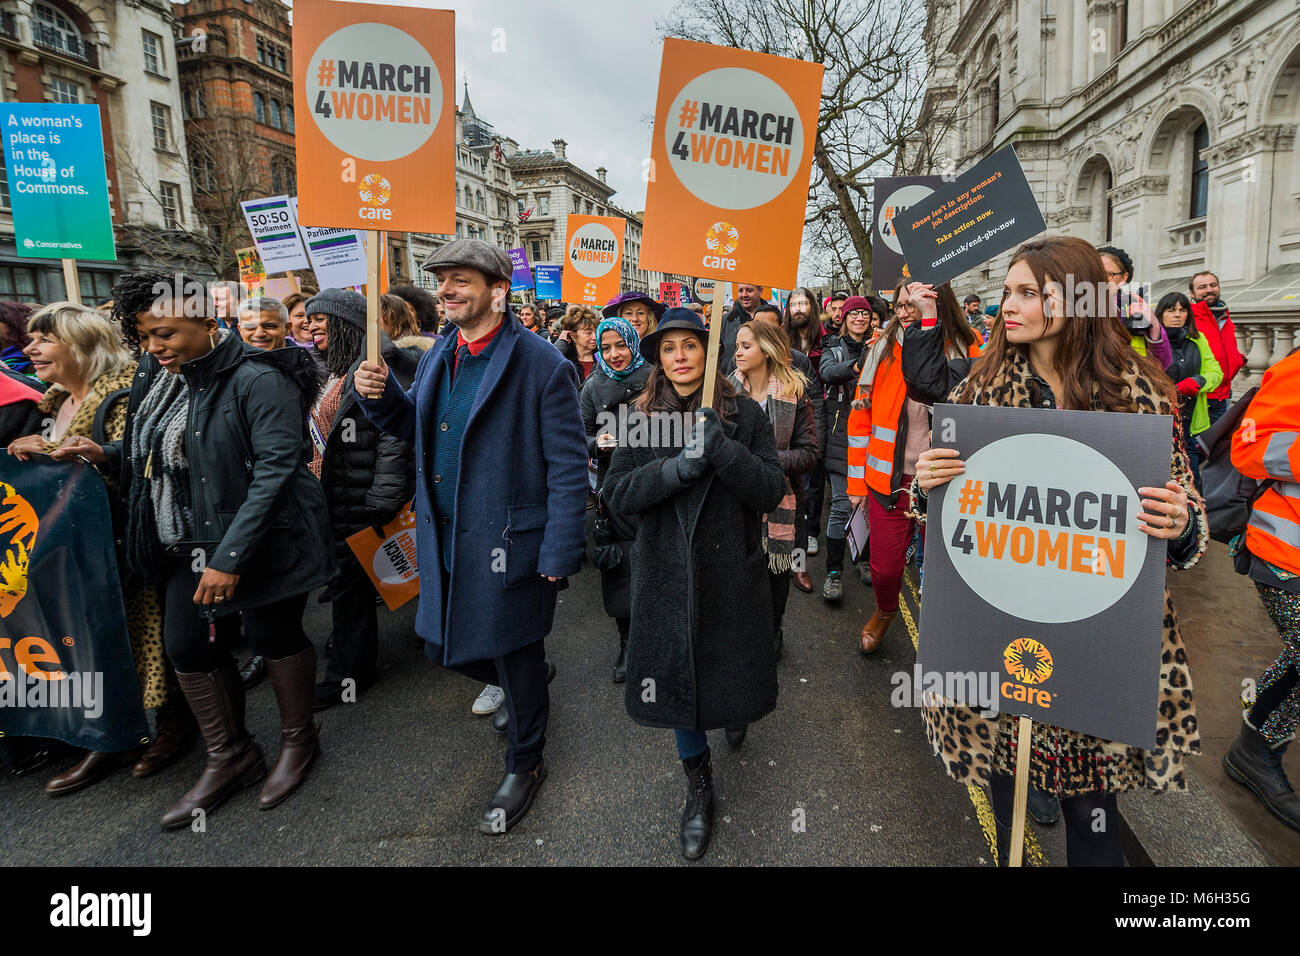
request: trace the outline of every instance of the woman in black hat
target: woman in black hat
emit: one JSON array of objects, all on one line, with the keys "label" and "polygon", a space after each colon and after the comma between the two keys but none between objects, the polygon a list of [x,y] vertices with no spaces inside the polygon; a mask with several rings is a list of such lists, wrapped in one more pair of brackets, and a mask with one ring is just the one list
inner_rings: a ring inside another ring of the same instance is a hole
[{"label": "woman in black hat", "polygon": [[668,309],[656,331],[641,341],[641,353],[654,367],[636,406],[647,417],[630,425],[627,440],[616,449],[603,485],[611,511],[640,520],[632,555],[632,617],[627,656],[626,707],[637,724],[674,729],[689,788],[680,828],[680,849],[688,860],[703,856],[711,837],[714,804],[707,730],[752,723],[774,709],[778,690],[767,558],[761,543],[762,516],[782,501],[785,481],[770,422],[757,403],[742,395],[722,376],[717,377],[709,408],[701,409],[708,336],[698,316],[683,308]]}]

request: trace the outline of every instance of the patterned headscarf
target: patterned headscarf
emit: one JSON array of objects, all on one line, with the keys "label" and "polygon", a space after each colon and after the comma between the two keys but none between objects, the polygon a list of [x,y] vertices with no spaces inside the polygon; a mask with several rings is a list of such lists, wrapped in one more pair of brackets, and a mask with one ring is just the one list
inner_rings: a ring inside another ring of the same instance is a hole
[{"label": "patterned headscarf", "polygon": [[[603,318],[597,326],[595,358],[604,374],[617,381],[621,381],[645,363],[640,351],[640,336],[627,320],[617,317]],[[607,363],[601,352],[601,338],[604,332],[610,330],[617,331],[631,351],[632,361],[624,369],[616,371]]]}]

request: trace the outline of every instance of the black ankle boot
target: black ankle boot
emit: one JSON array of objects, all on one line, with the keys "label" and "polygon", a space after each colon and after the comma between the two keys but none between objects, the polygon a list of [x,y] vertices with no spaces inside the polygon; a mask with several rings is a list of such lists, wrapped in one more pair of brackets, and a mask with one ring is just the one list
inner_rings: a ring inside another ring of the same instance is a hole
[{"label": "black ankle boot", "polygon": [[683,857],[693,860],[702,857],[709,845],[711,837],[714,811],[714,795],[712,781],[710,752],[707,748],[702,754],[682,761],[688,781],[688,793],[682,816],[680,830],[680,846]]},{"label": "black ankle boot", "polygon": [[1273,815],[1292,829],[1300,831],[1300,798],[1292,788],[1283,771],[1282,758],[1288,743],[1271,748],[1262,734],[1251,725],[1248,720],[1244,719],[1241,732],[1223,760],[1225,770],[1230,777],[1251,789]]},{"label": "black ankle boot", "polygon": [[627,637],[620,637],[620,650],[613,668],[613,681],[616,683],[622,683],[626,681],[627,667],[626,659],[627,649]]}]

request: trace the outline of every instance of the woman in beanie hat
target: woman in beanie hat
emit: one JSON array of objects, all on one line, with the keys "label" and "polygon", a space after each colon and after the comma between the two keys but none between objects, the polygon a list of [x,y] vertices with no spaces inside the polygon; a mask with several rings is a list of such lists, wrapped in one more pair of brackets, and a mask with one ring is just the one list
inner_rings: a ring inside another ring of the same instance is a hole
[{"label": "woman in beanie hat", "polygon": [[760,538],[762,516],[781,503],[786,485],[769,420],[755,401],[739,394],[723,375],[717,377],[710,409],[701,410],[708,336],[698,316],[686,309],[669,309],[655,332],[641,341],[641,354],[654,366],[636,406],[646,417],[630,423],[629,436],[614,452],[604,487],[611,512],[640,521],[632,556],[632,617],[624,701],[634,722],[674,730],[689,786],[679,834],[682,855],[693,860],[705,853],[711,837],[714,803],[707,730],[755,722],[776,707],[777,684],[767,560]]},{"label": "woman in beanie hat", "polygon": [[[205,289],[200,281],[177,274],[146,272],[122,275],[113,288],[114,316],[128,345],[143,352],[129,399],[123,439],[102,444],[77,435],[51,454],[59,461],[81,456],[117,475],[125,516],[127,565],[134,579],[158,582],[162,593],[164,644],[207,745],[207,764],[197,783],[161,818],[164,829],[187,827],[199,812],[209,813],[237,790],[267,777],[258,801],[262,810],[277,806],[301,785],[318,751],[318,733],[311,711],[316,655],[300,624],[307,595],[327,580],[330,535],[322,490],[308,468],[310,442],[305,419],[319,382],[317,367],[306,353],[293,347],[260,352],[220,325],[206,291],[186,296],[182,290]],[[243,686],[228,648],[239,614],[256,653],[264,654],[280,715],[280,751],[268,777],[262,751],[245,727]]]},{"label": "woman in beanie hat", "polygon": [[[314,709],[321,710],[341,702],[344,680],[353,679],[357,691],[369,687],[376,677],[378,649],[377,591],[347,543],[348,536],[370,527],[382,527],[394,519],[415,492],[412,444],[394,439],[374,426],[360,409],[352,383],[353,374],[366,354],[366,300],[352,290],[326,289],[306,303],[318,351],[323,352],[328,378],[311,410],[309,428],[314,444],[311,469],[323,486],[333,535],[336,573],[330,584],[332,627],[326,676],[315,689]],[[409,387],[422,352],[418,349],[396,347],[381,328],[381,354],[403,388]]]},{"label": "woman in beanie hat", "polygon": [[589,458],[596,463],[597,514],[594,523],[595,545],[593,561],[600,570],[603,603],[606,613],[615,619],[619,632],[620,648],[613,670],[613,682],[622,683],[626,676],[626,651],[630,625],[631,546],[635,537],[635,526],[609,511],[603,497],[603,485],[613,451],[623,434],[631,404],[645,386],[652,369],[640,352],[640,337],[634,327],[622,318],[608,316],[599,323],[596,330],[598,367],[584,383],[580,398]]}]

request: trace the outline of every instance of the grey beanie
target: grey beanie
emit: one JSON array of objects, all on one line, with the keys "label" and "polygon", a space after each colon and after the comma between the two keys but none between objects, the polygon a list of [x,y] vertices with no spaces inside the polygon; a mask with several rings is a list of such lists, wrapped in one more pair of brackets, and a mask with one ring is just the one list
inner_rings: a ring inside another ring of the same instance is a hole
[{"label": "grey beanie", "polygon": [[305,306],[306,315],[323,314],[338,317],[356,326],[364,331],[367,326],[367,303],[365,298],[357,292],[347,289],[329,288],[321,291],[306,301]]}]

